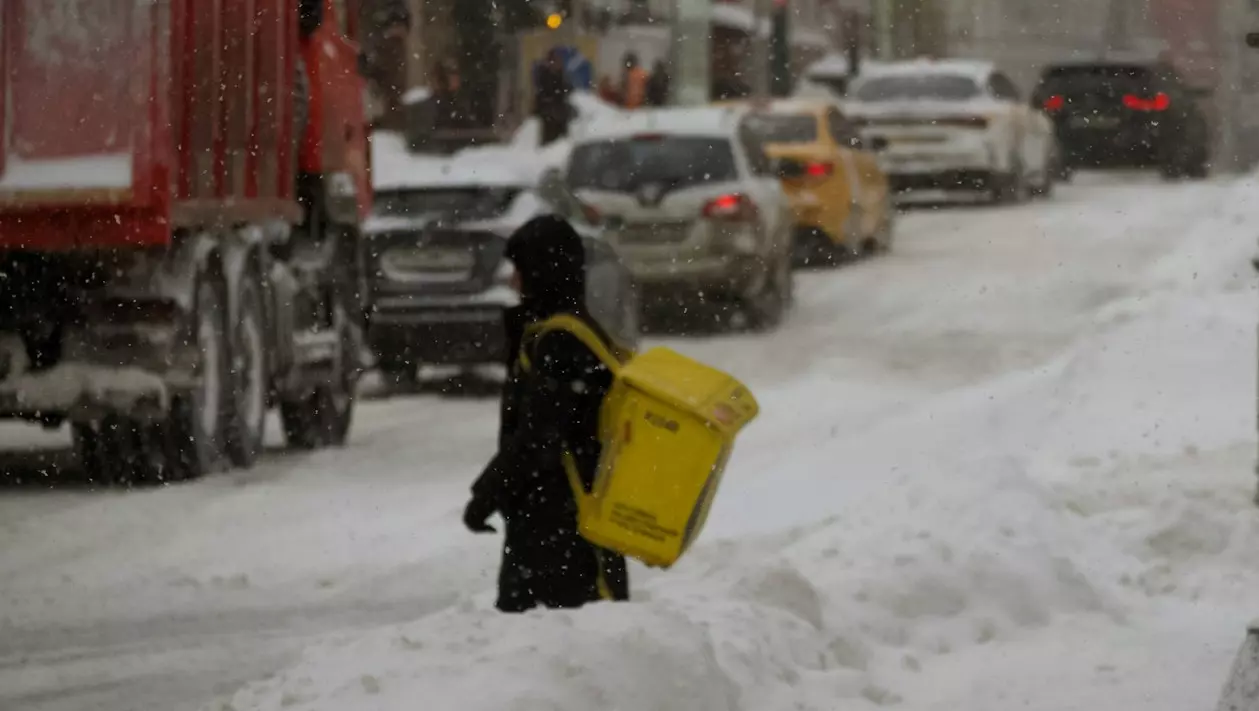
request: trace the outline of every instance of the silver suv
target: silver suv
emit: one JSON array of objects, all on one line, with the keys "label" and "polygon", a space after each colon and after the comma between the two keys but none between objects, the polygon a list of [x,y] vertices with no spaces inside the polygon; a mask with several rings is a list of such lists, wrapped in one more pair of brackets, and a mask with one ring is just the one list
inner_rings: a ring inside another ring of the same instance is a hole
[{"label": "silver suv", "polygon": [[740,305],[753,327],[777,326],[791,302],[793,286],[791,258],[793,214],[780,182],[782,166],[769,159],[758,139],[744,126],[745,110],[736,108],[654,109],[597,120],[575,143],[564,174],[567,184],[582,201],[600,213],[607,239],[614,245],[639,284],[644,301],[681,309],[698,302]]}]

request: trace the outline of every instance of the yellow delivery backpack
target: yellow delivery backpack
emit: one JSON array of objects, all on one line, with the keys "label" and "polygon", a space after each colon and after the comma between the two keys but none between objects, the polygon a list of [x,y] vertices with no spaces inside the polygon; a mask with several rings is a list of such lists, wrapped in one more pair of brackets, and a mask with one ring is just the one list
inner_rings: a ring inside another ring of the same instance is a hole
[{"label": "yellow delivery backpack", "polygon": [[[745,386],[729,375],[660,346],[639,354],[606,346],[587,324],[572,316],[559,315],[528,328],[525,344],[549,331],[564,330],[577,338],[607,366],[615,378],[601,410],[599,426],[602,454],[591,492],[586,492],[571,454],[565,453],[565,466],[578,506],[578,531],[592,544],[632,557],[650,566],[666,568],[674,564],[698,536],[705,523],[736,436],[758,413],[758,404]],[[521,352],[521,365],[528,371],[527,345]]]}]

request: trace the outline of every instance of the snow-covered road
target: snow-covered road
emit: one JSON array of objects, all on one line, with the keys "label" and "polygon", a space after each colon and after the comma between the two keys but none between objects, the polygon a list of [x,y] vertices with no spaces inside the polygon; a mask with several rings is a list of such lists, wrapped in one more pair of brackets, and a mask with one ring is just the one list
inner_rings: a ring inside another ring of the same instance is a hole
[{"label": "snow-covered road", "polygon": [[458,521],[467,486],[489,453],[497,411],[489,400],[420,397],[365,403],[347,450],[272,459],[253,471],[157,491],[88,493],[65,483],[50,491],[40,469],[62,458],[63,435],[0,428],[0,445],[49,448],[0,461],[10,483],[0,491],[0,708],[36,711],[246,709],[761,709],[869,708],[895,703],[906,709],[1181,709],[1210,707],[1246,622],[1259,614],[1259,516],[1250,505],[1255,376],[1253,289],[1249,261],[1259,227],[1259,184],[1165,184],[1153,179],[1082,178],[1049,201],[1018,207],[918,211],[903,217],[894,254],[839,271],[802,274],[797,309],[784,329],[769,337],[735,336],[674,340],[669,344],[738,373],[758,394],[765,414],[743,438],[700,548],[667,575],[635,569],[636,604],[506,618],[489,611],[497,541],[465,534]]}]

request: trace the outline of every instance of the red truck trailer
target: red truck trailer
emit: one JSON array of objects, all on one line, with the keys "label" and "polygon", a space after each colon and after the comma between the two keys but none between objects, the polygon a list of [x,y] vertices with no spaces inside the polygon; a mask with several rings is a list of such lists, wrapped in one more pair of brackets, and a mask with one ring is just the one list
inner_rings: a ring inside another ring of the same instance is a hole
[{"label": "red truck trailer", "polygon": [[170,481],[255,462],[262,447],[267,410],[278,406],[288,443],[304,448],[343,443],[350,425],[362,315],[359,225],[370,207],[367,137],[353,0],[4,0],[0,5],[0,364],[0,417],[70,427],[87,475],[105,481]]}]

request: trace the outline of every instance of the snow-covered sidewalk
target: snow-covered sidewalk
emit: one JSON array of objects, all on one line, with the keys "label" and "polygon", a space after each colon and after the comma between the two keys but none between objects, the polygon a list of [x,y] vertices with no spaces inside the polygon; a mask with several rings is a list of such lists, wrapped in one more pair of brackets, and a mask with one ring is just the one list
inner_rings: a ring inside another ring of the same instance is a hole
[{"label": "snow-covered sidewalk", "polygon": [[[1259,514],[1252,508],[1256,316],[1250,264],[1259,219],[1258,186],[1084,176],[1048,201],[1023,206],[910,213],[892,255],[842,270],[800,274],[798,308],[773,338],[738,334],[670,343],[741,375],[759,395],[765,414],[744,434],[700,546],[672,572],[633,571],[635,603],[507,618],[490,611],[497,539],[468,535],[458,522],[469,484],[490,453],[497,412],[493,401],[411,396],[363,404],[347,450],[272,457],[253,470],[148,492],[45,490],[37,464],[0,493],[0,707],[36,711],[157,708],[165,711],[494,709],[767,711],[895,706],[910,710],[1210,709],[1247,622],[1259,615]],[[64,458],[65,434],[4,426],[0,446],[52,447],[51,459]],[[5,454],[6,471],[23,459]]]},{"label": "snow-covered sidewalk", "polygon": [[840,429],[859,385],[811,375],[758,392],[772,407],[738,459],[759,465],[756,481],[736,472],[722,496],[712,538],[675,572],[639,577],[635,603],[507,618],[490,611],[487,591],[415,622],[321,642],[290,670],[235,694],[232,709],[494,709],[753,710],[863,708],[891,705],[906,709],[1182,709],[1211,707],[1246,624],[1259,610],[1259,516],[1251,505],[1256,311],[1249,265],[1259,221],[1259,185],[1248,182],[1213,196],[1164,255],[1128,274],[1063,348],[1033,366],[911,401]]}]

